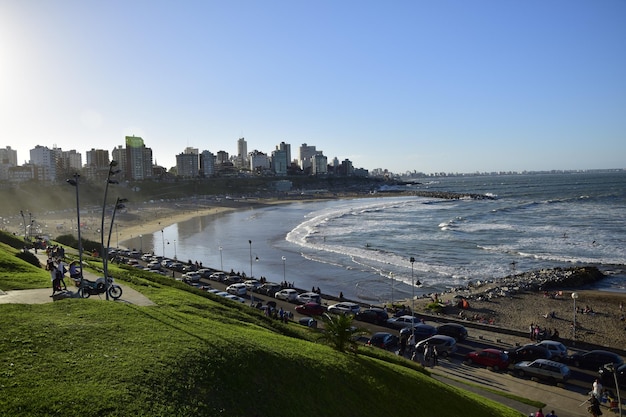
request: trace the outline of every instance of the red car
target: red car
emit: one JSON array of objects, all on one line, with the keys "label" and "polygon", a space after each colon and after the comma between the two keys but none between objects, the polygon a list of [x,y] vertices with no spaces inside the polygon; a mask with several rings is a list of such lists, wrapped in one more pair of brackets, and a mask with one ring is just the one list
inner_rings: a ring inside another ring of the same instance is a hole
[{"label": "red car", "polygon": [[491,348],[487,348],[485,349],[471,352],[466,355],[465,362],[472,365],[473,363],[485,366],[490,367],[494,370],[507,369],[509,365],[509,358],[503,351]]},{"label": "red car", "polygon": [[310,302],[295,307],[296,312],[303,315],[312,316],[320,316],[326,312],[326,308],[319,304]]}]

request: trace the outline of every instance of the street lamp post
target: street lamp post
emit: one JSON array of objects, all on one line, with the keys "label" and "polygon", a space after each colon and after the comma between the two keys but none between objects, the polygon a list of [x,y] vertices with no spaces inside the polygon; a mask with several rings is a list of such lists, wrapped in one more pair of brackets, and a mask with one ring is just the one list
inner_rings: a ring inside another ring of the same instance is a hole
[{"label": "street lamp post", "polygon": [[165,244],[164,233],[163,229],[161,230],[162,236],[162,255],[164,259],[165,257]]},{"label": "street lamp post", "polygon": [[176,240],[173,240],[174,248],[174,260],[177,260],[177,253],[176,244]]},{"label": "street lamp post", "polygon": [[391,308],[393,311],[394,299],[394,275],[392,271],[391,273],[390,271],[389,276],[391,280]]},{"label": "street lamp post", "polygon": [[120,169],[116,169],[118,162],[114,160],[111,160],[109,167],[105,189],[102,209],[101,226],[100,230],[101,246],[103,265],[103,270],[105,281],[105,289],[106,299],[109,300],[108,291],[108,246],[105,246],[104,235],[104,223],[106,206],[108,191],[109,184],[116,184],[119,182],[111,178],[113,176],[117,174],[122,171]]},{"label": "street lamp post", "polygon": [[604,365],[604,368],[612,373],[614,377],[615,386],[616,390],[617,397],[618,411],[618,416],[622,416],[621,399],[620,394],[620,390],[617,377],[617,370],[614,365],[613,363],[608,363]]},{"label": "street lamp post", "polygon": [[250,278],[251,280],[253,276],[252,269],[252,241],[250,240],[249,239],[250,256]]},{"label": "street lamp post", "polygon": [[579,296],[577,292],[572,292],[571,296],[573,300],[574,309],[573,322],[573,342],[575,345],[576,337],[577,318],[577,314],[576,301]]},{"label": "street lamp post", "polygon": [[80,284],[82,284],[83,276],[83,253],[81,233],[80,208],[79,210],[79,179],[80,175],[76,172],[73,179],[67,179],[66,182],[75,187],[76,191],[76,199],[77,221],[78,244],[79,260],[80,280]]},{"label": "street lamp post", "polygon": [[24,210],[20,210],[20,214],[21,214],[23,220],[24,232],[24,251],[26,251],[27,245],[26,243],[27,237],[26,225],[25,218],[23,211]]},{"label": "street lamp post", "polygon": [[415,322],[414,324],[415,316],[415,293],[414,272],[414,265],[415,259],[414,257],[410,257],[411,268],[412,288],[412,305],[411,309],[413,334],[415,330]]},{"label": "street lamp post", "polygon": [[282,256],[283,268],[283,280],[286,284],[286,257],[284,256]]},{"label": "street lamp post", "polygon": [[143,238],[142,234],[139,235],[140,241],[140,251],[143,255],[143,242],[142,238]]},{"label": "street lamp post", "polygon": [[223,262],[222,251],[223,250],[222,246],[219,246],[220,258],[220,270],[222,271],[224,270],[223,266]]}]

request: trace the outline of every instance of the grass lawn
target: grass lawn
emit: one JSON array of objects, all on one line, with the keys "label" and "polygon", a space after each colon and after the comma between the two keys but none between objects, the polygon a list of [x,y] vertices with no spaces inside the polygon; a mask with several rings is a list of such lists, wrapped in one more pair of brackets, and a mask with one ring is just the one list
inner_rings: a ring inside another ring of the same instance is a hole
[{"label": "grass lawn", "polygon": [[[145,307],[94,299],[67,299],[43,305],[0,304],[0,416],[284,416],[379,416],[386,415],[456,417],[461,416],[520,417],[520,413],[475,395],[440,383],[423,372],[416,364],[379,350],[361,349],[358,354],[341,353],[315,341],[315,334],[296,324],[283,324],[265,317],[254,309],[200,292],[168,278],[138,271],[120,270],[112,266],[112,273],[118,279],[144,293],[158,305]],[[27,265],[4,246],[0,248],[0,289],[44,287],[50,286],[47,272]]]}]

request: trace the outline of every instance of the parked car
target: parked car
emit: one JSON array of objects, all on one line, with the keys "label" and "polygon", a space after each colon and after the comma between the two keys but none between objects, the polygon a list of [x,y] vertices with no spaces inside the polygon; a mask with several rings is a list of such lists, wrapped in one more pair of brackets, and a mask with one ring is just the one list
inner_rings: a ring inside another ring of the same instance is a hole
[{"label": "parked car", "polygon": [[317,328],[317,321],[314,319],[310,317],[303,317],[298,320],[298,323],[307,327],[313,328]]},{"label": "parked car", "polygon": [[259,293],[262,294],[272,297],[274,297],[275,293],[281,289],[281,285],[277,283],[270,282],[266,282],[259,287],[258,290]]},{"label": "parked car", "polygon": [[437,329],[433,326],[422,323],[418,323],[413,327],[406,327],[401,329],[399,333],[400,333],[400,337],[408,337],[414,331],[416,342],[426,339],[437,334]]},{"label": "parked car", "polygon": [[426,345],[436,347],[438,355],[442,357],[446,357],[456,352],[457,348],[456,341],[453,337],[445,335],[439,335],[437,334],[421,341],[416,344],[415,348],[417,352],[423,353]]},{"label": "parked car", "polygon": [[403,316],[389,318],[387,321],[387,326],[397,329],[401,329],[407,327],[420,323],[419,319],[413,316],[409,315],[401,315]]},{"label": "parked car", "polygon": [[554,383],[562,383],[568,380],[571,374],[570,369],[563,363],[545,359],[537,359],[533,361],[522,361],[514,365],[514,369],[519,376],[528,376],[548,381]]},{"label": "parked car", "polygon": [[169,267],[169,268],[178,272],[182,272],[183,268],[184,267],[182,263],[178,262],[172,262]]},{"label": "parked car", "polygon": [[437,326],[437,334],[445,335],[453,337],[457,341],[461,341],[466,339],[468,335],[468,331],[463,325],[456,323],[448,323]]},{"label": "parked car", "polygon": [[230,294],[231,294],[239,296],[244,295],[247,293],[247,289],[245,285],[246,284],[240,283],[230,284],[226,289],[226,291]]},{"label": "parked car", "polygon": [[224,278],[223,282],[228,285],[238,283],[243,283],[244,281],[245,280],[241,277],[237,275],[228,275]]},{"label": "parked car", "polygon": [[239,296],[233,294],[229,294],[225,296],[224,297],[224,298],[229,299],[233,301],[241,303],[245,303],[246,301],[245,299]]},{"label": "parked car", "polygon": [[562,361],[566,359],[568,355],[567,351],[567,347],[562,343],[557,341],[548,340],[543,340],[535,345],[543,347],[549,350],[552,356],[552,360],[558,361]]},{"label": "parked car", "polygon": [[367,343],[368,346],[372,346],[388,350],[391,350],[397,348],[399,343],[399,340],[398,336],[392,334],[387,332],[378,332],[373,334]]},{"label": "parked car", "polygon": [[545,347],[534,344],[528,344],[509,351],[505,351],[505,352],[509,358],[510,363],[515,364],[519,362],[524,361],[530,362],[539,359],[551,359],[552,355],[550,351]]},{"label": "parked car", "polygon": [[290,302],[294,302],[295,301],[297,296],[298,296],[298,292],[294,289],[288,288],[287,289],[283,289],[276,292],[274,295],[275,298],[278,299]]},{"label": "parked car", "polygon": [[331,305],[330,305],[327,310],[330,313],[337,314],[341,314],[348,315],[346,314],[355,315],[360,311],[360,307],[358,304],[351,302],[343,302]]},{"label": "parked car", "polygon": [[312,292],[304,292],[306,293],[299,294],[296,299],[296,301],[302,304],[309,302],[315,302],[319,304],[321,304],[321,297],[319,294]]},{"label": "parked car", "polygon": [[213,272],[211,269],[206,268],[202,268],[197,271],[201,276],[203,278],[209,278],[210,276]]},{"label": "parked car", "polygon": [[[613,374],[613,370],[606,366],[606,363],[598,370],[599,377],[602,383],[606,386],[614,386],[615,382],[615,377]],[[618,385],[622,388],[626,388],[626,364],[623,364],[616,367],[614,365],[613,368],[617,377],[617,381]]]},{"label": "parked car", "polygon": [[606,364],[612,363],[614,367],[618,367],[624,363],[623,359],[618,355],[612,352],[603,350],[593,350],[583,353],[576,353],[568,358],[568,362],[576,367],[591,370],[597,370]]},{"label": "parked car", "polygon": [[182,275],[182,280],[185,282],[195,282],[193,283],[199,282],[201,277],[200,274],[194,271],[195,272],[188,272]]},{"label": "parked car", "polygon": [[295,307],[295,311],[300,314],[310,316],[320,316],[326,312],[326,307],[314,302],[309,302],[311,303],[306,303]]},{"label": "parked car", "polygon": [[384,309],[380,308],[368,308],[358,312],[355,316],[356,320],[362,321],[379,325],[386,323],[389,318],[388,313]]},{"label": "parked car", "polygon": [[244,285],[245,284],[248,291],[256,292],[257,289],[262,285],[261,282],[255,279],[250,279],[252,280],[248,280],[244,281]]},{"label": "parked car", "polygon": [[209,279],[212,280],[220,282],[222,282],[225,280],[226,276],[227,275],[223,272],[215,272],[209,276]]},{"label": "parked car", "polygon": [[507,369],[509,365],[509,358],[502,350],[491,348],[488,348],[479,350],[468,353],[465,357],[465,362],[469,364],[477,364],[489,367],[495,370]]}]

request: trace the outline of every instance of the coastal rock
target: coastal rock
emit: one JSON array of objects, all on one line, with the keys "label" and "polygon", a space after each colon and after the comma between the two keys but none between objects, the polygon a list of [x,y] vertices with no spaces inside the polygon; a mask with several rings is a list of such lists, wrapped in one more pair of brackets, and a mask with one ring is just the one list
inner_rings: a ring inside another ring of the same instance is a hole
[{"label": "coastal rock", "polygon": [[501,278],[492,281],[484,282],[478,281],[468,284],[467,288],[454,290],[459,294],[463,294],[470,299],[489,299],[501,297],[508,297],[523,291],[542,291],[554,289],[575,288],[593,284],[603,279],[605,275],[595,267],[587,266],[583,267],[559,268],[538,270]]}]

